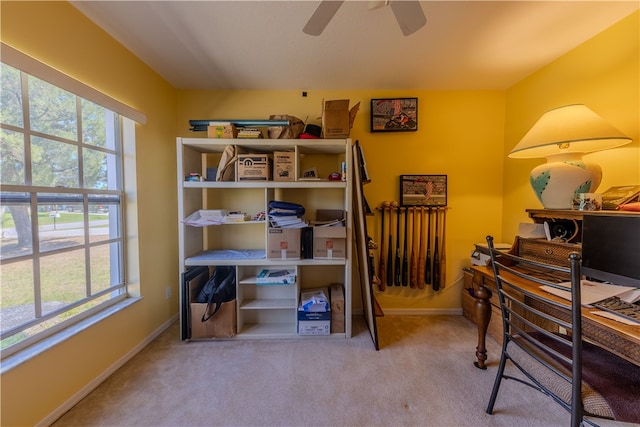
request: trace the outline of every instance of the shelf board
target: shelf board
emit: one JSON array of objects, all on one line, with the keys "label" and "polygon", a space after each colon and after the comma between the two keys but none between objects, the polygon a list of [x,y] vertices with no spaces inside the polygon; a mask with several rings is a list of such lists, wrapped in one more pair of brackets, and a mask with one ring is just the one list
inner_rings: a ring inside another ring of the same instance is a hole
[{"label": "shelf board", "polygon": [[584,215],[638,215],[638,212],[609,210],[586,211],[572,210],[565,210],[557,209],[559,210],[547,209],[525,209],[531,219],[537,219],[541,218],[546,219],[563,219],[582,220]]},{"label": "shelf board", "polygon": [[284,338],[296,338],[300,335],[297,334],[297,324],[295,323],[272,323],[250,324],[245,324],[237,336],[244,338],[259,338],[263,339]]},{"label": "shelf board", "polygon": [[188,224],[183,223],[185,222],[180,221],[180,225],[184,225],[190,227],[200,228],[205,227],[220,226],[224,226],[233,225],[231,226],[239,225],[258,224],[262,224],[262,225],[266,224],[266,220],[248,220],[246,221],[239,221],[229,222],[215,223],[200,225],[196,226]]},{"label": "shelf board", "polygon": [[186,189],[195,189],[218,188],[222,189],[233,188],[258,188],[262,189],[267,188],[325,188],[338,189],[347,187],[347,183],[343,181],[338,181],[321,180],[317,181],[204,181],[200,182],[196,181],[183,181],[183,187]]},{"label": "shelf board", "polygon": [[240,148],[240,151],[269,152],[293,150],[297,147],[300,152],[304,154],[340,154],[345,153],[346,139],[315,139],[311,140],[291,139],[225,139],[199,138],[182,138],[182,145],[204,152],[222,153],[227,145],[233,145]]},{"label": "shelf board", "polygon": [[329,335],[299,335],[297,332],[297,323],[265,323],[263,324],[245,324],[240,332],[233,338],[250,339],[276,339],[280,338],[311,339],[325,339],[329,338],[334,339],[346,339],[346,333],[333,333]]},{"label": "shelf board", "polygon": [[297,300],[294,298],[288,298],[284,299],[266,299],[246,300],[241,303],[239,308],[242,310],[263,310],[290,309],[294,310],[297,309]]},{"label": "shelf board", "polygon": [[210,266],[227,265],[250,266],[262,266],[266,267],[273,266],[308,266],[339,265],[346,265],[347,261],[343,258],[337,259],[289,259],[285,260],[281,259],[269,259],[265,258],[247,259],[196,259],[189,257],[185,259],[184,265],[189,267],[194,266]]}]

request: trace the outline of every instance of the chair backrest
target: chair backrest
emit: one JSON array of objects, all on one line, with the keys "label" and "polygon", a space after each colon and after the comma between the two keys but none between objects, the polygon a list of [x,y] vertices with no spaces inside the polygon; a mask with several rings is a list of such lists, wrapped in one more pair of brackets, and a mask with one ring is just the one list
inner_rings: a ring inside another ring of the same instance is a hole
[{"label": "chair backrest", "polygon": [[[583,414],[583,408],[581,396],[582,376],[582,332],[580,286],[580,255],[574,252],[569,255],[569,267],[546,264],[509,253],[498,251],[494,248],[492,236],[487,238],[503,319],[503,353],[507,353],[509,358],[535,385],[572,413],[572,425],[580,424]],[[540,292],[539,286],[546,286],[564,291],[571,296],[571,302],[550,293]],[[531,361],[555,373],[550,380],[546,375],[536,376],[537,368],[531,366]],[[558,283],[558,277],[564,278],[563,284]]]}]

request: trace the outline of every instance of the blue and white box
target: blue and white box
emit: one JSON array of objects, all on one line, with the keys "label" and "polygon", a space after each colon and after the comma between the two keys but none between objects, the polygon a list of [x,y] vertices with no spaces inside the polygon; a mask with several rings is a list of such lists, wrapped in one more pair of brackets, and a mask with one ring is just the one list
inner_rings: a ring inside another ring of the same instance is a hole
[{"label": "blue and white box", "polygon": [[299,309],[298,312],[298,335],[330,335],[331,331],[331,311],[321,312],[306,312]]}]

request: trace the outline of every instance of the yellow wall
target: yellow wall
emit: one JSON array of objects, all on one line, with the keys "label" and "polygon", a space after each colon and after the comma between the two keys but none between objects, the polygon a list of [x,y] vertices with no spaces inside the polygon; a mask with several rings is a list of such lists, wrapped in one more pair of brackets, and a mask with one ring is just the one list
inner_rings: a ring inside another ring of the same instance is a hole
[{"label": "yellow wall", "polygon": [[505,157],[545,111],[562,105],[584,103],[634,140],[632,143],[616,149],[585,155],[584,160],[600,164],[603,171],[603,179],[597,192],[603,192],[612,186],[640,184],[640,59],[639,52],[640,28],[640,12],[636,12],[507,90],[506,104],[504,192],[503,237],[510,242],[514,239],[519,222],[529,222],[525,208],[542,208],[529,184],[529,173],[536,165],[544,163],[544,159],[519,160]]},{"label": "yellow wall", "polygon": [[[147,125],[137,125],[137,167],[140,265],[139,274],[141,301],[2,375],[1,425],[33,425],[44,418],[130,351],[178,312],[178,288],[175,138],[176,95],[174,89],[133,55],[66,2],[3,2],[1,6],[1,38],[3,42],[73,77],[146,114]],[[165,299],[165,289],[169,285],[173,290],[173,298]]]},{"label": "yellow wall", "polygon": [[[348,98],[362,103],[352,134],[363,146],[372,180],[364,189],[370,205],[377,206],[384,200],[398,200],[400,174],[448,174],[449,183],[449,209],[447,223],[447,288],[435,296],[430,290],[391,289],[378,297],[385,309],[459,308],[461,267],[468,264],[469,251],[490,232],[503,241],[511,239],[526,207],[539,207],[527,183],[529,171],[537,161],[508,160],[506,154],[534,121],[547,109],[567,102],[585,102],[634,139],[633,146],[590,155],[602,164],[605,175],[602,187],[640,182],[638,168],[638,13],[632,16],[505,92],[357,91],[311,91],[306,99],[297,91],[176,91],[131,54],[66,2],[1,2],[1,40],[147,114],[147,125],[136,127],[138,139],[137,156],[139,194],[140,290],[143,300],[2,376],[2,425],[32,425],[39,422],[112,365],[177,313],[177,238],[175,136],[195,136],[188,129],[188,119],[233,118],[266,118],[271,114],[290,114],[317,123],[322,99]],[[369,100],[374,97],[403,97],[419,97],[419,132],[412,133],[370,134],[369,129]],[[369,218],[370,233],[378,241],[380,224],[378,218]],[[164,296],[166,286],[172,286],[174,297],[168,301]]]},{"label": "yellow wall", "polygon": [[[504,93],[500,91],[470,91],[460,92],[410,91],[396,92],[369,90],[365,91],[309,91],[305,99],[300,91],[179,91],[177,125],[182,136],[206,136],[188,131],[188,120],[196,119],[265,119],[274,114],[289,114],[319,125],[323,99],[351,99],[351,106],[360,101],[360,108],[350,136],[362,144],[372,182],[363,188],[370,206],[377,207],[384,201],[399,200],[399,175],[404,174],[446,174],[448,178],[447,249],[447,287],[436,294],[430,289],[420,290],[401,287],[388,288],[376,295],[384,310],[408,310],[460,308],[461,268],[466,265],[474,243],[482,241],[488,232],[498,235],[501,230],[501,215],[504,112]],[[385,97],[418,97],[418,132],[370,133],[370,99]],[[368,233],[378,242],[380,231],[380,217],[368,218]],[[354,310],[361,309],[360,286],[353,282]]]}]

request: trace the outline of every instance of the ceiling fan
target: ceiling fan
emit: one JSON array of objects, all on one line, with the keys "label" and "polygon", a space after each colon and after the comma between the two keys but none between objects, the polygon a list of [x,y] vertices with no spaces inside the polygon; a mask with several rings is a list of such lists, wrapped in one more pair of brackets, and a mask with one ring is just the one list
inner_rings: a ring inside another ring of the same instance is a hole
[{"label": "ceiling fan", "polygon": [[[407,36],[413,33],[425,25],[426,19],[421,7],[419,1],[399,0],[394,1],[388,0],[382,1],[369,1],[368,9],[371,10],[390,5],[403,34]],[[344,1],[328,0],[322,0],[317,8],[303,29],[303,33],[316,36],[321,34]]]}]

